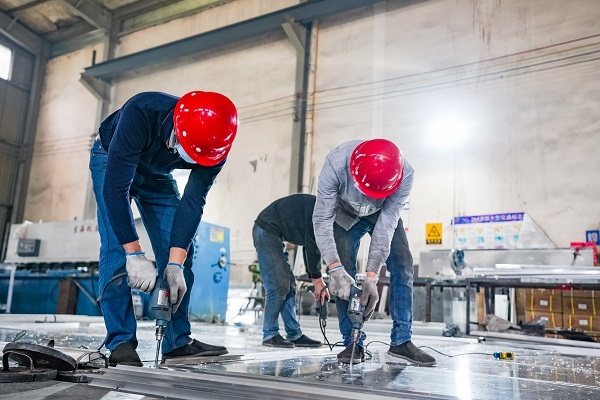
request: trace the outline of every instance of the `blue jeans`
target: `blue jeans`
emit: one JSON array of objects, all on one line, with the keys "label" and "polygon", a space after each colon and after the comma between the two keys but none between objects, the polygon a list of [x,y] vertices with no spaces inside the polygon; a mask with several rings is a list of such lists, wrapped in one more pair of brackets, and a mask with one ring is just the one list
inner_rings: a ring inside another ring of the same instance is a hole
[{"label": "blue jeans", "polygon": [[263,323],[263,342],[279,334],[278,319],[280,312],[287,335],[287,340],[296,340],[302,336],[301,328],[296,318],[295,305],[295,296],[296,284],[292,269],[284,257],[284,245],[281,238],[264,230],[255,224],[252,231],[254,244],[258,254],[258,259],[261,276],[266,293]]},{"label": "blue jeans", "polygon": [[[391,250],[386,262],[387,269],[390,273],[390,293],[389,308],[393,323],[391,335],[391,345],[395,346],[409,341],[412,335],[413,263],[402,221],[400,219],[391,242]],[[334,222],[334,235],[338,252],[340,257],[340,261],[350,275],[355,278],[356,274],[357,253],[359,248],[360,240],[365,233],[372,234],[378,214],[362,219],[348,231]],[[336,304],[338,315],[340,331],[343,337],[344,346],[350,345],[352,325],[347,313],[348,307],[348,301],[336,299]],[[360,344],[367,337],[363,334]]]},{"label": "blue jeans", "polygon": [[[112,277],[125,271],[125,252],[113,232],[107,213],[103,195],[103,191],[108,154],[100,145],[98,141],[94,141],[91,151],[90,168],[97,205],[97,217],[101,243],[99,261],[99,282],[100,294],[104,291],[100,303],[107,331],[105,345],[111,352],[122,342],[130,342],[137,346],[136,331],[137,326],[132,303],[131,289],[123,277],[106,286]],[[166,175],[143,176],[136,174],[130,189],[130,195],[138,206],[144,225],[149,236],[156,261],[157,273],[162,277],[169,255],[169,243],[173,220],[180,198],[176,183],[170,174]],[[167,326],[162,346],[162,352],[167,353],[188,343],[191,339],[190,325],[187,313],[194,277],[192,271],[192,262],[193,250],[191,249],[185,262],[184,276],[188,290],[183,299],[179,308]]]}]

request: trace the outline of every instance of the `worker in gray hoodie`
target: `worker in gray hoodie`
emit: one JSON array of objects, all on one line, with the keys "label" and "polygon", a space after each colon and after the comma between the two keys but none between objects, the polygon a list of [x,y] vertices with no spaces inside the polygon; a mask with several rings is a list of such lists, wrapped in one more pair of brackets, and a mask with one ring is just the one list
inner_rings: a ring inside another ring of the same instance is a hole
[{"label": "worker in gray hoodie", "polygon": [[393,323],[390,346],[388,354],[421,366],[434,366],[436,359],[412,344],[412,308],[413,262],[400,214],[413,185],[414,169],[395,144],[385,139],[374,139],[365,141],[356,140],[341,144],[327,155],[319,177],[317,197],[313,218],[316,242],[330,274],[329,292],[337,297],[336,303],[340,329],[346,349],[337,355],[339,362],[350,363],[351,359],[356,363],[364,361],[363,341],[366,337],[364,332],[353,352],[351,338],[352,324],[347,313],[351,286],[355,284],[357,255],[361,238],[367,233],[371,235],[371,241],[366,268],[366,277],[362,285],[361,305],[365,306],[364,315],[365,322],[370,318],[379,299],[377,285],[380,268],[385,264],[390,274],[390,300],[389,307]]}]

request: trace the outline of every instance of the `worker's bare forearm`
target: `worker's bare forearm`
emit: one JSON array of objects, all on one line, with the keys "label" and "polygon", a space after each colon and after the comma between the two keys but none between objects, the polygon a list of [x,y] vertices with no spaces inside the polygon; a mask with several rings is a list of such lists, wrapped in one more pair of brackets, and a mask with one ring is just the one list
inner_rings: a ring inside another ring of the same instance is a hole
[{"label": "worker's bare forearm", "polygon": [[185,249],[177,247],[171,247],[170,249],[169,262],[173,262],[179,264],[183,264],[185,260],[187,257],[187,252]]},{"label": "worker's bare forearm", "polygon": [[133,253],[142,251],[142,249],[139,240],[134,241],[122,245],[126,253]]}]

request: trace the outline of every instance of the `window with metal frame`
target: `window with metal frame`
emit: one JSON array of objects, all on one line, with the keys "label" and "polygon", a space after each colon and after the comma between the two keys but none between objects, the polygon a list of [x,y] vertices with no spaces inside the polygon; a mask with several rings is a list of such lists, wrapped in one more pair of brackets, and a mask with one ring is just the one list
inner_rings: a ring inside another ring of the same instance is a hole
[{"label": "window with metal frame", "polygon": [[11,49],[1,44],[0,45],[0,78],[7,80],[11,79],[10,78],[11,67],[12,63],[13,53]]}]

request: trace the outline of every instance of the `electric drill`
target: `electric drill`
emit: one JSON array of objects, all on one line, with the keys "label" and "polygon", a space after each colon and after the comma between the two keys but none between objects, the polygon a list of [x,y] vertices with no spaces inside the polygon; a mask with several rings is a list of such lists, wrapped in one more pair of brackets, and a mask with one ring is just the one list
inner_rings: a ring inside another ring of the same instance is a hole
[{"label": "electric drill", "polygon": [[359,342],[361,335],[361,330],[364,322],[363,315],[364,311],[364,307],[360,303],[362,294],[362,290],[357,287],[356,285],[352,285],[350,293],[348,311],[348,315],[353,325],[351,334],[353,346],[351,364],[353,360],[354,352],[356,344]]},{"label": "electric drill", "polygon": [[156,335],[157,345],[155,361],[155,366],[157,368],[161,345],[167,323],[171,320],[172,312],[172,305],[169,298],[169,285],[163,278],[157,277],[156,283],[150,297],[149,312],[150,318],[155,319],[156,323]]},{"label": "electric drill", "polygon": [[[315,304],[315,310],[318,317],[323,327],[326,327],[328,315],[328,301],[325,297],[325,299],[322,304],[320,301],[316,301]],[[308,291],[314,293],[315,293],[316,288],[312,285],[308,287]],[[318,295],[321,293],[317,293]]]}]

